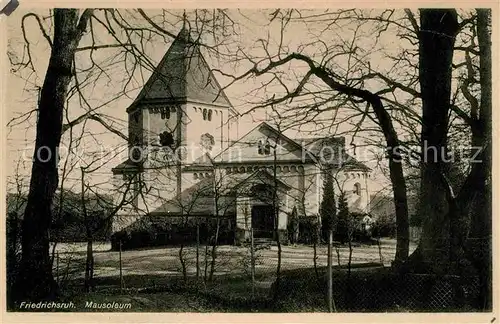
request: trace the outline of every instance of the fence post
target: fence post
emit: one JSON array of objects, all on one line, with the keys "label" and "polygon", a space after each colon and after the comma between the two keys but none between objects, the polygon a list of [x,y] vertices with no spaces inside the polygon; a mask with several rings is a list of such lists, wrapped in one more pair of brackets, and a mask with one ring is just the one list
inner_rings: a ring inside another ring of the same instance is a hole
[{"label": "fence post", "polygon": [[255,288],[255,265],[254,246],[254,239],[253,226],[250,231],[251,237],[251,271],[252,289],[252,299],[254,298]]},{"label": "fence post", "polygon": [[328,247],[327,255],[328,281],[328,308],[330,313],[333,312],[333,306],[332,277],[332,237],[333,235],[332,230],[329,230]]},{"label": "fence post", "polygon": [[199,255],[200,243],[200,229],[199,218],[197,218],[196,233],[196,284],[198,288],[200,273]]},{"label": "fence post", "polygon": [[59,253],[57,250],[56,255],[56,277],[58,279],[56,279],[58,287],[60,285],[59,270]]},{"label": "fence post", "polygon": [[335,250],[336,248],[337,262],[340,269],[341,264],[340,257],[340,252],[338,247],[336,245]]},{"label": "fence post", "polygon": [[384,262],[382,252],[380,240],[380,239],[379,235],[377,238],[377,242],[379,255],[380,261],[382,265],[383,266],[384,266]]},{"label": "fence post", "polygon": [[124,284],[123,286],[123,281],[122,264],[122,243],[120,239],[119,241],[119,265],[120,283],[120,288],[121,292],[123,292]]}]

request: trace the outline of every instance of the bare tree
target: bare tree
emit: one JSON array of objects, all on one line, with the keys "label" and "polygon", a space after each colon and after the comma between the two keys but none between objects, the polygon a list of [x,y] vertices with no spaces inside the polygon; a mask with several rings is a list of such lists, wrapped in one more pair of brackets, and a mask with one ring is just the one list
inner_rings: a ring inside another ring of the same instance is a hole
[{"label": "bare tree", "polygon": [[[231,76],[234,83],[254,76],[271,75],[274,82],[281,86],[282,96],[275,95],[255,107],[259,108],[282,104],[295,98],[301,98],[301,104],[285,111],[299,110],[303,113],[296,113],[294,119],[303,118],[300,125],[306,120],[316,119],[322,112],[336,110],[342,105],[352,108],[362,116],[360,126],[366,115],[380,127],[385,138],[388,153],[390,176],[393,185],[397,219],[398,219],[398,238],[396,260],[403,261],[408,255],[408,219],[406,189],[406,185],[398,151],[401,142],[394,127],[392,117],[386,108],[380,92],[370,91],[358,86],[364,84],[357,76],[361,73],[359,64],[354,63],[347,71],[345,76],[341,76],[333,70],[336,66],[333,60],[336,56],[344,56],[356,63],[357,57],[355,53],[357,48],[353,41],[346,44],[338,49],[333,44],[331,48],[319,39],[316,44],[328,47],[322,59],[318,60],[305,52],[305,46],[299,46],[299,51],[291,53],[290,49],[279,45],[276,49],[276,53],[272,54],[269,40],[261,40],[262,47],[266,54],[262,59],[256,59],[248,58],[253,67],[237,76]],[[295,88],[291,91],[284,81],[280,79],[281,74],[278,69],[294,63],[304,64],[306,68],[303,76],[297,76]],[[278,9],[272,17],[282,21],[281,36],[291,18],[292,12],[282,12]],[[344,10],[331,14],[329,27],[339,20],[352,19],[349,15],[346,19]],[[313,104],[302,104],[307,97],[312,98]],[[316,83],[317,79],[323,83],[319,87]],[[369,108],[373,109],[373,115],[368,114]],[[365,108],[360,108],[360,103],[365,103]],[[300,13],[298,19],[306,19]],[[391,87],[399,87],[396,83]],[[288,117],[286,113],[281,117]],[[320,97],[325,93],[325,98]],[[319,97],[315,98],[317,93]]]},{"label": "bare tree", "polygon": [[[447,189],[440,174],[449,172],[439,167],[450,163],[424,161],[425,150],[448,151],[448,132],[461,129],[471,134],[478,111],[474,92],[479,84],[472,79],[479,69],[469,57],[479,54],[476,35],[467,33],[469,28],[475,29],[476,14],[469,11],[423,10],[419,12],[420,24],[417,15],[410,10],[392,10],[372,11],[351,9],[327,12],[322,14],[292,10],[274,10],[269,21],[280,24],[277,41],[273,43],[270,38],[259,40],[260,57],[244,53],[241,58],[251,67],[237,76],[226,75],[235,83],[250,78],[259,77],[267,80],[260,90],[274,91],[274,95],[255,104],[255,109],[286,103],[282,117],[288,117],[290,125],[302,126],[311,121],[324,129],[334,129],[338,123],[353,121],[354,135],[379,133],[383,134],[393,192],[397,225],[396,266],[407,260],[409,254],[407,186],[402,162],[417,158],[422,167],[421,201],[424,207],[425,222],[421,244],[415,256],[423,253],[421,261],[431,267],[448,267],[448,244],[451,233],[449,229],[450,219]],[[285,31],[294,23],[309,26],[318,25],[324,27],[311,42],[299,44],[294,51],[285,44]],[[395,50],[386,53],[383,48],[384,36],[392,33],[400,38],[400,43]],[[377,53],[387,54],[391,68],[377,70],[373,65]],[[284,71],[292,65],[301,66],[302,72],[286,79]],[[336,37],[328,32],[342,27],[348,37]],[[458,78],[458,83],[451,83],[452,77],[463,72],[470,78]],[[460,192],[474,192],[466,180]],[[324,35],[332,35],[338,43],[324,41]],[[442,49],[446,55],[437,57],[435,48]],[[453,53],[462,53],[466,56],[452,60]],[[437,17],[446,18],[446,24],[437,23]],[[458,200],[470,206],[470,197]],[[469,171],[470,179],[479,177]],[[423,128],[422,133],[417,132],[421,124]],[[455,43],[458,34],[461,42]],[[436,187],[440,193],[434,195]],[[486,140],[480,146],[488,145]],[[437,251],[444,252],[439,257]],[[325,112],[333,112],[333,116]]]},{"label": "bare tree", "polygon": [[[14,123],[22,122],[29,118],[33,111],[37,112],[37,128],[29,195],[23,225],[22,258],[20,271],[14,290],[16,294],[13,299],[20,300],[54,298],[57,294],[57,286],[53,279],[51,271],[51,261],[48,254],[49,244],[48,233],[52,217],[51,208],[55,191],[58,186],[58,176],[57,159],[62,134],[68,127],[72,127],[90,120],[97,122],[108,131],[120,136],[108,118],[96,111],[105,105],[93,106],[89,100],[93,87],[104,79],[112,80],[109,74],[117,63],[113,60],[99,60],[96,55],[97,50],[108,50],[115,51],[115,57],[121,59],[122,87],[114,97],[118,98],[127,94],[134,77],[148,69],[151,71],[154,67],[144,50],[145,46],[156,36],[164,39],[174,39],[176,35],[170,32],[164,15],[169,14],[174,23],[184,19],[179,13],[163,11],[163,22],[159,24],[156,16],[151,17],[142,10],[133,11],[127,10],[121,11],[109,9],[87,9],[82,11],[75,9],[55,9],[48,19],[52,24],[47,26],[37,13],[26,13],[22,19],[22,29],[26,54],[23,58],[19,59],[15,53],[10,52],[11,63],[16,71],[28,70],[37,74],[32,59],[34,55],[31,51],[32,45],[26,34],[25,23],[30,19],[34,19],[50,49],[50,59],[41,89],[39,102],[37,108],[15,119]],[[231,24],[223,10],[197,11],[193,23],[200,35],[207,31],[216,38],[205,48],[212,48],[216,52],[224,37],[216,31],[223,29],[224,21]],[[83,114],[63,125],[63,118],[68,106],[65,100],[75,94],[79,103],[87,109]],[[103,41],[98,40],[96,35],[105,30],[111,37]]]}]

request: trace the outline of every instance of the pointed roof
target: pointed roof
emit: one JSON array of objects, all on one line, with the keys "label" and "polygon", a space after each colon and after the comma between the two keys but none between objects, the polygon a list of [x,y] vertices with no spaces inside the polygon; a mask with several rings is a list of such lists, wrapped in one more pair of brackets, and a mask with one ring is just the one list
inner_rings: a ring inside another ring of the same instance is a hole
[{"label": "pointed roof", "polygon": [[183,190],[182,192],[172,199],[167,201],[150,213],[150,215],[166,214],[171,215],[182,215],[209,214],[213,212],[214,199],[212,193],[214,184],[212,178],[205,178],[199,182]]},{"label": "pointed roof", "polygon": [[[246,137],[256,130],[264,129],[279,138],[291,147],[290,155],[294,155],[294,153],[300,152],[300,156],[293,159],[299,159],[304,162],[312,162],[316,163],[340,165],[344,171],[360,171],[369,172],[372,170],[363,163],[358,161],[352,156],[345,151],[345,138],[332,136],[308,138],[299,138],[293,139],[288,137],[278,130],[266,122],[262,122],[255,127],[220,153],[212,159],[214,164],[220,164],[240,162],[256,162],[260,160],[265,161],[266,157],[259,156],[257,160],[251,158],[251,152],[255,151],[254,147],[250,147],[250,151],[239,150],[243,159],[242,161],[232,159],[233,155],[232,149],[240,144],[245,144]],[[274,156],[268,156],[266,161],[272,162]],[[280,159],[286,160],[286,156],[280,154]],[[331,149],[324,150],[325,145]]]},{"label": "pointed roof", "polygon": [[[256,153],[253,146],[249,146],[246,142],[248,136],[258,130],[263,130],[281,140],[283,145],[287,145],[288,149],[284,152],[280,153],[279,161],[288,160],[302,161],[303,157],[306,159],[302,162],[317,162],[315,156],[309,152],[306,152],[307,154],[302,155],[302,150],[305,148],[295,141],[265,122],[261,122],[246,134],[230,144],[228,147],[213,158],[214,164],[241,162],[265,162],[263,161],[271,162],[275,159],[272,155],[266,156],[258,156],[252,159],[252,153]],[[232,155],[233,155],[232,149],[240,145],[245,145],[247,150],[238,150],[243,158],[243,161],[234,160]]]},{"label": "pointed roof", "polygon": [[139,102],[193,102],[210,104],[230,108],[234,113],[234,108],[220,86],[200,50],[199,43],[191,38],[188,28],[183,27],[160,62],[157,66],[137,97],[127,111],[133,110]]}]

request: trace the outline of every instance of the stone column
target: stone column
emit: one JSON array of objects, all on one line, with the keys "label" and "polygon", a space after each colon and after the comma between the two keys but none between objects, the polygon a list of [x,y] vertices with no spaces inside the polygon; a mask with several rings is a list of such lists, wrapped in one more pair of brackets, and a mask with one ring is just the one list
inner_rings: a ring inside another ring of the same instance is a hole
[{"label": "stone column", "polygon": [[287,226],[288,216],[286,212],[286,207],[282,207],[279,209],[278,216],[278,236],[279,234],[280,243],[284,244],[288,244]]},{"label": "stone column", "polygon": [[235,243],[237,246],[249,240],[250,239],[251,219],[251,214],[250,197],[237,197],[236,202],[236,220]]}]

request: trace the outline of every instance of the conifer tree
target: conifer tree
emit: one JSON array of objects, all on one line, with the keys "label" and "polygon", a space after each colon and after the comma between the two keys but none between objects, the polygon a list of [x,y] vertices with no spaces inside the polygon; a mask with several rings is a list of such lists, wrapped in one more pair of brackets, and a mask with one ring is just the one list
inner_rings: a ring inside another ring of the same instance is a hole
[{"label": "conifer tree", "polygon": [[341,192],[339,199],[339,204],[338,221],[336,230],[337,236],[342,244],[349,240],[349,213],[348,205],[346,197],[344,192]]},{"label": "conifer tree", "polygon": [[325,174],[325,179],[323,191],[323,198],[320,206],[321,224],[321,231],[323,240],[326,241],[328,240],[328,234],[329,230],[336,231],[337,214],[335,196],[333,184],[333,178],[330,168]]}]

